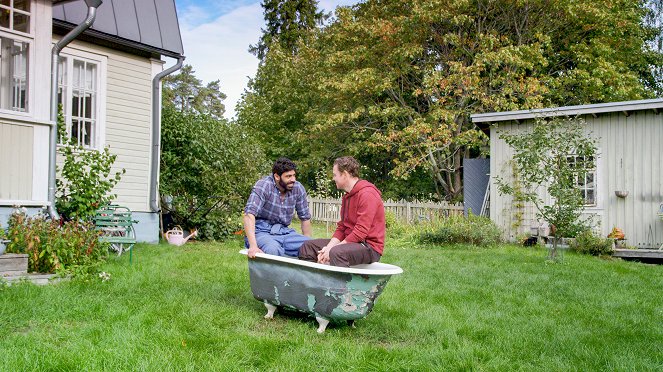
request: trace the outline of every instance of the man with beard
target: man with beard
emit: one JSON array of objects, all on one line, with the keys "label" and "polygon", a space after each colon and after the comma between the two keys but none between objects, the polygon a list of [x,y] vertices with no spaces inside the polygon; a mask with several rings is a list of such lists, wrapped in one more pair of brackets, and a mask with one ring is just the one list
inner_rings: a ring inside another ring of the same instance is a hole
[{"label": "man with beard", "polygon": [[[246,236],[245,244],[248,249],[248,258],[254,258],[257,252],[280,256],[297,257],[302,244],[310,238],[312,230],[306,192],[302,184],[296,181],[296,164],[287,158],[278,158],[272,167],[272,174],[257,181],[253,188],[246,205],[243,219]],[[295,230],[289,227],[295,210],[300,220],[303,235],[298,234]]]},{"label": "man with beard", "polygon": [[383,253],[385,234],[385,213],[380,191],[371,183],[359,178],[360,164],[352,157],[347,156],[336,159],[333,166],[333,179],[338,189],[346,192],[342,199],[341,218],[331,239],[320,239],[310,240],[304,243],[300,250],[299,258],[303,260],[344,267],[362,264],[368,264],[379,261]]}]

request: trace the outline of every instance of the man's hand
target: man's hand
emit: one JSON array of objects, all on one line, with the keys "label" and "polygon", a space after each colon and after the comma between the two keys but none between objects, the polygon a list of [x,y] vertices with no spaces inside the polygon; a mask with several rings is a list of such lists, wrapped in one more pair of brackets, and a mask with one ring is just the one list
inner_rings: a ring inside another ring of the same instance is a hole
[{"label": "man's hand", "polygon": [[257,253],[264,253],[261,249],[256,246],[254,247],[250,247],[247,254],[249,258],[255,258]]},{"label": "man's hand", "polygon": [[329,253],[331,249],[329,246],[324,246],[318,253],[318,263],[324,264],[328,264],[330,262]]}]

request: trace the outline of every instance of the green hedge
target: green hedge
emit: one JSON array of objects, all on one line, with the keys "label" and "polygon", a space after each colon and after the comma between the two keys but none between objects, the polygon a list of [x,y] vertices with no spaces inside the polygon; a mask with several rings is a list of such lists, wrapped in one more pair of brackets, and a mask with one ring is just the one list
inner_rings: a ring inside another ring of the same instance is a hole
[{"label": "green hedge", "polygon": [[418,235],[418,242],[426,244],[449,244],[460,243],[471,244],[481,246],[487,246],[496,244],[501,241],[501,231],[489,218],[477,216],[471,214],[467,217],[459,216],[454,216],[437,221],[428,228],[424,229]]}]

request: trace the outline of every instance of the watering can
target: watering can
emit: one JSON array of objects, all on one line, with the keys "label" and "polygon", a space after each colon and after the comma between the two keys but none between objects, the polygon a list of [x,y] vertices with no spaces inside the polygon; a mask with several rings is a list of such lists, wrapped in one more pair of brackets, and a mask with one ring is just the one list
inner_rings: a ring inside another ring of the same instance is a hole
[{"label": "watering can", "polygon": [[166,232],[164,235],[169,244],[180,246],[187,242],[191,238],[197,235],[197,231],[194,231],[185,238],[183,231],[180,226],[175,226],[174,228]]}]

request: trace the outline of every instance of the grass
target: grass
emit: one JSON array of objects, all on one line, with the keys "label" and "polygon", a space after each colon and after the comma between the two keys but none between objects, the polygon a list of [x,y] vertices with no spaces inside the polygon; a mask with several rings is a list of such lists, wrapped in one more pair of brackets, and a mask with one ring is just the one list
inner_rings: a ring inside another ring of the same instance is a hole
[{"label": "grass", "polygon": [[73,281],[42,287],[23,284],[0,288],[0,370],[370,370],[663,370],[663,267],[616,260],[606,260],[567,253],[563,264],[546,264],[544,251],[506,245],[481,249],[470,246],[419,247],[402,239],[388,245],[383,262],[399,265],[406,271],[390,281],[372,312],[353,329],[342,324],[330,325],[326,333],[318,336],[314,319],[303,316],[278,314],[272,321],[264,320],[265,307],[251,296],[245,256],[238,255],[239,239],[223,243],[196,243],[177,248],[165,245],[138,245],[130,267],[127,256],[110,260],[103,268],[112,275],[110,280]]}]

